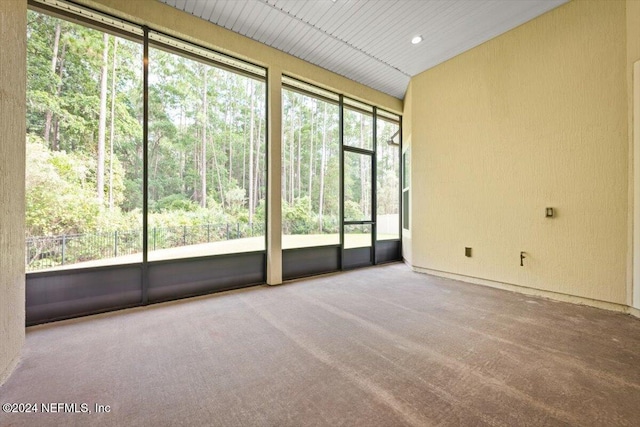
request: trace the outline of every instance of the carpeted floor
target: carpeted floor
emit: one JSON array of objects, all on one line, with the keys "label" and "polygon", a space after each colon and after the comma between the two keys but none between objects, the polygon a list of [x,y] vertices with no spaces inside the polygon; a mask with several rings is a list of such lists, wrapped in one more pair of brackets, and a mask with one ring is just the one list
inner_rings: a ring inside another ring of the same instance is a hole
[{"label": "carpeted floor", "polygon": [[[640,321],[630,316],[417,274],[401,263],[309,279],[276,287],[259,287],[55,323],[29,328],[21,364],[0,390],[0,403],[34,403],[63,411],[64,407],[52,403],[76,403],[65,409],[92,413],[0,413],[0,426],[195,426],[445,426],[640,425]],[[110,413],[95,413],[95,404],[109,405]]]}]

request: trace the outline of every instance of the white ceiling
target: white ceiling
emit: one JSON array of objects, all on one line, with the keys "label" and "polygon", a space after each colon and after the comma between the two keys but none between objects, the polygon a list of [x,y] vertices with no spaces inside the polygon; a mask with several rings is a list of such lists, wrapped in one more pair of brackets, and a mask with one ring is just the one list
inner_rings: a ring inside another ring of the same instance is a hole
[{"label": "white ceiling", "polygon": [[[402,100],[411,77],[532,19],[564,3],[569,0],[335,0],[211,0],[159,0],[162,2],[307,61],[398,98]],[[409,40],[416,35],[420,35],[425,39],[419,45],[412,45]]]}]

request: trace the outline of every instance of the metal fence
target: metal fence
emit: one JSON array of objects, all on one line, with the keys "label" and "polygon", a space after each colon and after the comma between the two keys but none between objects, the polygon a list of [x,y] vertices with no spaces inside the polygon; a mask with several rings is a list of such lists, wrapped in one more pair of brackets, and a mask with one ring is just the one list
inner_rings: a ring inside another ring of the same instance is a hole
[{"label": "metal fence", "polygon": [[[142,253],[142,230],[138,229],[66,235],[26,237],[26,270],[31,271],[77,263]],[[256,224],[251,223],[206,224],[193,226],[150,227],[148,231],[148,250],[152,251],[171,248],[264,235],[265,227],[263,223]]]}]

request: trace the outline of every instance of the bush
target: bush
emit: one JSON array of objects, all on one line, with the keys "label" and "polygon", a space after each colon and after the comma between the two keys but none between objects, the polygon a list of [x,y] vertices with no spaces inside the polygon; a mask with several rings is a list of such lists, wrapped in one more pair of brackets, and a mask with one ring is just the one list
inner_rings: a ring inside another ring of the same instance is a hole
[{"label": "bush", "polygon": [[82,233],[96,228],[100,211],[100,207],[94,191],[95,185],[88,180],[89,163],[93,160],[85,158],[78,154],[68,154],[64,152],[51,152],[44,144],[40,138],[30,136],[26,146],[27,156],[27,165],[38,165],[38,167],[27,167],[26,172],[26,217],[27,235],[35,236],[69,234]]},{"label": "bush", "polygon": [[317,219],[309,210],[309,197],[304,197],[295,200],[293,206],[283,201],[282,209],[283,225],[283,234],[311,234],[319,232],[318,228]]},{"label": "bush", "polygon": [[180,194],[173,194],[163,198],[159,200],[154,204],[153,209],[156,212],[170,212],[177,211],[192,212],[196,211],[200,208],[199,205],[188,199],[184,196]]}]

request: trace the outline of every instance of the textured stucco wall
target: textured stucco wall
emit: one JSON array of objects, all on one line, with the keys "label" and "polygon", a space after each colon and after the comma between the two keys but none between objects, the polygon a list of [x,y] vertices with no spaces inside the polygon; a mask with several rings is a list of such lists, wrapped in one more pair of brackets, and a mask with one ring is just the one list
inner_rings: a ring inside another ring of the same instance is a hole
[{"label": "textured stucco wall", "polygon": [[[629,253],[629,287],[628,298],[635,309],[640,309],[640,61],[640,1],[634,0],[627,0],[627,68],[628,96],[629,142],[630,162],[629,187],[630,205],[629,214],[630,234],[630,247],[634,249]],[[635,227],[635,240],[633,237]]]},{"label": "textured stucco wall", "polygon": [[26,16],[27,4],[26,0],[1,0],[0,5],[0,208],[0,384],[6,379],[16,365],[25,336],[24,239],[25,136],[26,50]]},{"label": "textured stucco wall", "polygon": [[[627,304],[628,224],[628,115],[626,1],[579,1],[567,4],[421,74],[412,79],[413,241],[413,265],[420,268],[619,304]],[[547,206],[556,208],[557,217],[548,220],[543,216]],[[464,257],[464,246],[473,247],[473,257]],[[519,251],[526,251],[525,267],[520,266]]]},{"label": "textured stucco wall", "polygon": [[[632,120],[633,125],[630,151],[631,155],[631,166],[630,181],[632,204],[630,204],[631,220],[630,219],[631,228],[630,232],[631,236],[632,244],[630,272],[631,273],[632,291],[629,297],[631,301],[631,306],[640,310],[640,61],[636,61],[633,68],[632,97],[633,102],[632,107],[633,111]],[[640,318],[640,311],[636,315]]]}]

